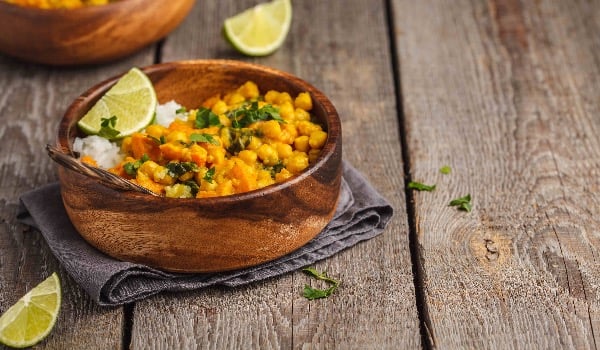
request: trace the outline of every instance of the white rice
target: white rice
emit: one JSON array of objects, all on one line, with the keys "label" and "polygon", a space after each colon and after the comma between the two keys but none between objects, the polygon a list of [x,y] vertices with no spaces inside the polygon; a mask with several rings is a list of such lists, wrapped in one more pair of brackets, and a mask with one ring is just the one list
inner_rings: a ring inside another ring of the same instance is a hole
[{"label": "white rice", "polygon": [[187,120],[187,113],[175,113],[183,107],[174,101],[170,101],[166,103],[157,106],[156,113],[156,117],[154,123],[167,127],[176,119]]},{"label": "white rice", "polygon": [[[124,159],[124,155],[120,151],[120,146],[116,143],[99,136],[93,135],[82,138],[76,137],[73,144],[73,151],[78,152],[80,157],[89,156],[95,160],[100,168],[107,169],[114,167],[120,163]],[[187,120],[187,113],[175,113],[183,107],[174,101],[170,101],[157,107],[154,123],[167,127],[176,119]]]},{"label": "white rice", "polygon": [[107,169],[115,166],[123,159],[123,155],[120,152],[120,147],[116,144],[100,136],[93,135],[82,138],[75,138],[73,145],[73,150],[79,153],[80,157],[89,156],[95,160],[100,168]]}]

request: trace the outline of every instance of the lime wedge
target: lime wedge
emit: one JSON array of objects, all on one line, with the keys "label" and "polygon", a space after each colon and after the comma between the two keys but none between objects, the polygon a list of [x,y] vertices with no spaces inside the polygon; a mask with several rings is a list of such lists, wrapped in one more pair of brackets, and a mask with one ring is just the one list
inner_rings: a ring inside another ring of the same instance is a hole
[{"label": "lime wedge", "polygon": [[115,85],[110,88],[96,103],[78,123],[79,128],[87,134],[97,135],[100,131],[102,126],[103,119],[107,120],[116,117],[116,122],[109,126],[120,132],[115,136],[109,138],[121,138],[132,134],[144,128],[152,122],[156,110],[157,100],[153,85],[149,78],[138,68],[133,68],[120,78]]},{"label": "lime wedge", "polygon": [[60,281],[57,274],[53,273],[52,275],[32,289],[7,310],[0,318],[0,342],[11,347],[20,348],[32,346],[45,338],[52,329],[56,321],[59,311],[61,303],[61,292]]},{"label": "lime wedge", "polygon": [[283,44],[289,30],[292,19],[292,8],[290,0],[275,0],[271,2],[259,4],[236,15],[225,20],[223,29],[225,36],[232,46],[245,55],[254,56],[265,56],[271,54]]}]

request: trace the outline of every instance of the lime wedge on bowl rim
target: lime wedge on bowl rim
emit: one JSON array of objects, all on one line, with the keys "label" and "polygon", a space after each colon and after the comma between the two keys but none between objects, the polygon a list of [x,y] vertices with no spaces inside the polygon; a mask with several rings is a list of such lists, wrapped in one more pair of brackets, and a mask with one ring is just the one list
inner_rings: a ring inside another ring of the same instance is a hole
[{"label": "lime wedge on bowl rim", "polygon": [[157,100],[153,85],[149,78],[139,68],[133,68],[121,77],[96,103],[77,124],[80,129],[87,134],[94,135],[100,132],[103,119],[117,118],[113,128],[121,132],[114,138],[121,138],[132,134],[144,128],[152,122],[156,110]]},{"label": "lime wedge on bowl rim", "polygon": [[0,343],[7,345],[11,347],[20,348],[31,346],[44,339],[51,331],[56,321],[61,305],[61,290],[60,281],[57,274],[53,273],[52,275],[32,289],[7,310],[0,317]]},{"label": "lime wedge on bowl rim", "polygon": [[253,56],[265,56],[271,54],[283,44],[289,30],[292,19],[292,6],[290,0],[273,0],[275,1],[259,4],[236,15],[225,20],[223,28],[224,34],[228,41],[240,52],[246,55]]}]

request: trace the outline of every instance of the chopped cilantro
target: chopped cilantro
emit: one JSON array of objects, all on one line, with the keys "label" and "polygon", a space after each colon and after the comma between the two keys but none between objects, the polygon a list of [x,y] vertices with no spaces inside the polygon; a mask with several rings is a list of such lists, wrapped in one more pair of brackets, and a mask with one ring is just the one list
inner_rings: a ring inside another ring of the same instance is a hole
[{"label": "chopped cilantro", "polygon": [[457,206],[458,209],[463,211],[470,212],[472,208],[471,199],[470,193],[465,196],[452,200],[449,204],[449,206]]},{"label": "chopped cilantro", "polygon": [[250,143],[254,134],[256,134],[255,130],[245,128],[241,129],[231,128],[227,129],[229,135],[230,145],[227,150],[230,154],[235,155],[246,148]]},{"label": "chopped cilantro", "polygon": [[233,128],[241,128],[246,127],[255,122],[260,121],[275,120],[279,122],[286,123],[279,114],[279,110],[271,105],[266,105],[260,108],[258,106],[258,102],[255,101],[248,105],[245,105],[229,112],[227,116],[231,119]]},{"label": "chopped cilantro", "polygon": [[150,135],[145,135],[149,138],[155,142],[159,145],[165,144],[166,142],[165,136],[163,135],[162,135],[158,138],[154,137]]},{"label": "chopped cilantro", "polygon": [[191,191],[192,197],[196,197],[196,195],[200,189],[198,185],[195,181],[191,180],[184,182],[183,184],[189,187]]},{"label": "chopped cilantro", "polygon": [[169,162],[171,163],[167,163],[165,167],[167,168],[168,172],[169,175],[174,178],[177,178],[186,173],[191,171],[194,172],[198,172],[199,170],[198,165],[197,167],[196,163],[190,162]]},{"label": "chopped cilantro", "polygon": [[114,139],[118,134],[119,136],[120,132],[114,128],[116,124],[117,120],[117,116],[113,116],[110,118],[101,118],[101,127],[97,135],[107,139]]},{"label": "chopped cilantro", "polygon": [[190,135],[190,141],[194,142],[198,142],[209,143],[215,145],[219,145],[219,142],[215,139],[213,135],[203,133],[203,134],[194,133]]},{"label": "chopped cilantro", "polygon": [[137,160],[133,162],[128,162],[123,165],[123,168],[127,174],[131,176],[135,176],[136,175],[138,170],[142,164],[149,160],[148,154],[144,154],[141,158],[140,160]]},{"label": "chopped cilantro", "polygon": [[186,111],[188,110],[184,107],[182,107],[178,109],[174,112],[177,114],[180,114],[188,112]]},{"label": "chopped cilantro", "polygon": [[274,180],[277,173],[278,174],[285,166],[281,160],[276,164],[271,167],[270,168],[270,169],[271,176]]},{"label": "chopped cilantro", "polygon": [[434,191],[436,187],[436,185],[435,184],[431,185],[427,185],[422,183],[412,181],[408,183],[408,188],[413,189],[420,191]]},{"label": "chopped cilantro", "polygon": [[320,273],[313,268],[309,267],[302,270],[302,271],[315,278],[326,282],[332,286],[326,289],[319,289],[313,288],[309,285],[305,285],[303,291],[303,296],[309,300],[312,300],[320,298],[325,298],[330,296],[336,290],[340,283],[340,282],[327,276],[325,272]]},{"label": "chopped cilantro", "polygon": [[206,128],[210,126],[217,126],[221,125],[220,121],[218,116],[209,109],[207,108],[201,107],[196,114],[195,127],[198,129]]},{"label": "chopped cilantro", "polygon": [[216,170],[215,167],[210,167],[212,168],[208,169],[203,178],[206,181],[210,183],[213,183],[213,178]]}]

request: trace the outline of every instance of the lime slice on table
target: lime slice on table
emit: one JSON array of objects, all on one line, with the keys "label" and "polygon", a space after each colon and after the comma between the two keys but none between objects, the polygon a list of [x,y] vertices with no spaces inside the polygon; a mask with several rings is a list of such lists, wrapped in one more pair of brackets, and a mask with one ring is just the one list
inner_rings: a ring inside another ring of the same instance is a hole
[{"label": "lime slice on table", "polygon": [[57,274],[53,273],[52,275],[32,289],[7,310],[0,318],[0,342],[11,347],[21,348],[31,346],[37,343],[46,337],[52,329],[54,325],[58,315],[61,303],[61,292],[60,281]]},{"label": "lime slice on table", "polygon": [[244,54],[251,56],[264,56],[272,53],[282,45],[288,33],[292,19],[292,8],[290,0],[275,0],[271,2],[259,4],[236,15],[225,20],[224,25],[224,33],[229,42],[239,51]]},{"label": "lime slice on table", "polygon": [[119,131],[119,134],[111,138],[121,138],[132,134],[144,128],[152,122],[156,110],[157,100],[153,85],[149,78],[138,68],[133,68],[120,78],[115,85],[110,88],[96,103],[78,123],[79,128],[85,133],[94,135],[100,132],[103,120],[116,117],[116,121],[112,128]]}]

